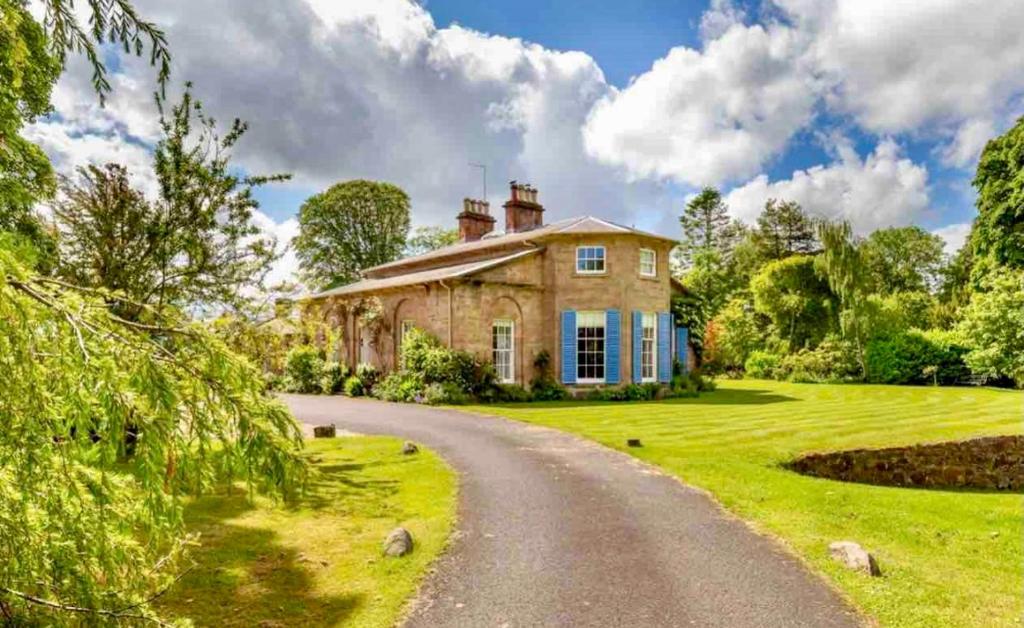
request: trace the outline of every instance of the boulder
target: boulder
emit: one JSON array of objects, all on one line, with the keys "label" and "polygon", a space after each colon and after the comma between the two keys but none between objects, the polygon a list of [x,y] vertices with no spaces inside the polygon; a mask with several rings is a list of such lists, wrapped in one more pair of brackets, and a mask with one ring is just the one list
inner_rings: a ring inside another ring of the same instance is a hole
[{"label": "boulder", "polygon": [[402,454],[407,455],[412,455],[418,453],[418,448],[416,444],[410,441],[406,441],[403,445],[402,450]]},{"label": "boulder", "polygon": [[393,557],[397,557],[405,555],[411,552],[413,548],[413,540],[409,531],[402,527],[398,527],[389,534],[384,543],[383,552],[385,556]]},{"label": "boulder", "polygon": [[314,426],[314,438],[334,438],[336,435],[336,429],[335,425],[331,424],[326,426]]},{"label": "boulder", "polygon": [[881,573],[876,560],[873,556],[857,543],[852,541],[838,541],[829,544],[829,552],[832,558],[840,562],[849,569],[862,572],[874,576],[880,576]]}]

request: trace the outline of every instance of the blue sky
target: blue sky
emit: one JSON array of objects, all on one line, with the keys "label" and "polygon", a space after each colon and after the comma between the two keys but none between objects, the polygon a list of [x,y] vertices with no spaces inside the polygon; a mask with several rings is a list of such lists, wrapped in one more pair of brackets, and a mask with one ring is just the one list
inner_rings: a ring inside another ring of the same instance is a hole
[{"label": "blue sky", "polygon": [[[539,189],[549,220],[588,213],[677,237],[677,216],[689,196],[706,184],[721,189],[734,216],[750,223],[770,197],[799,201],[812,214],[848,221],[862,234],[881,227],[918,224],[959,247],[974,215],[971,178],[984,142],[1009,127],[1024,111],[1024,30],[1024,1],[991,0],[981,12],[966,3],[877,0],[766,0],[691,2],[624,0],[615,3],[439,0],[297,0],[284,4],[266,0],[137,1],[140,12],[165,28],[172,53],[173,94],[185,79],[218,121],[240,117],[251,124],[233,159],[248,172],[291,172],[295,180],[259,191],[261,224],[285,244],[297,231],[295,215],[304,198],[338,181],[361,178],[390,181],[410,193],[414,224],[453,225],[463,197],[480,195],[479,174],[469,163],[486,162],[492,208],[506,200],[508,180],[530,181]],[[152,101],[153,71],[144,60],[110,54],[114,92],[105,110],[97,107],[85,64],[74,58],[54,93],[55,114],[27,129],[63,173],[89,162],[119,161],[129,166],[141,188],[153,191],[149,148],[159,135]],[[293,259],[284,261],[279,275],[289,274]]]}]

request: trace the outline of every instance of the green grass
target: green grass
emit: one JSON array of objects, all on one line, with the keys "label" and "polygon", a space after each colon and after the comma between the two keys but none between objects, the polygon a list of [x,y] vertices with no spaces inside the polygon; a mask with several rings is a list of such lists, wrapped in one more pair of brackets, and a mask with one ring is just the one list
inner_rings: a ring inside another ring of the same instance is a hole
[{"label": "green grass", "polygon": [[[301,503],[288,507],[260,497],[251,500],[241,490],[232,495],[213,495],[193,501],[185,510],[189,529],[200,532],[202,545],[193,554],[197,564],[158,605],[170,617],[190,617],[196,626],[338,626],[381,627],[393,625],[429,566],[445,546],[454,521],[456,502],[456,475],[435,454],[422,448],[416,456],[402,456],[401,441],[387,437],[359,437],[312,440],[307,446],[320,474]],[[383,558],[381,552],[383,539],[397,524],[409,528],[416,546],[411,554],[401,558]]]},{"label": "green grass", "polygon": [[[604,403],[570,402],[477,407],[473,410],[571,431],[650,462],[692,485],[708,490],[724,507],[785,544],[836,585],[863,612],[886,626],[1019,626],[1024,610],[1024,519],[1021,494],[911,489],[862,485],[805,477],[781,468],[778,464],[803,452],[890,446],[989,435],[1022,433],[1024,393],[991,389],[795,384],[746,380],[720,382],[719,390],[697,398],[656,403]],[[885,576],[874,579],[842,568],[828,558],[827,545],[834,540],[857,540],[876,555]],[[624,441],[632,436],[643,440],[642,449],[626,449]]]}]

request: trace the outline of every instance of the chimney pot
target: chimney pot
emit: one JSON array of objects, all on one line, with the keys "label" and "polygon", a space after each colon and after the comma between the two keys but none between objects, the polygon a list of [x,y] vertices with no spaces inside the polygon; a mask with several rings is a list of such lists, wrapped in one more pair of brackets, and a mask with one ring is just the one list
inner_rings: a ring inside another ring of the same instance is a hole
[{"label": "chimney pot", "polygon": [[538,202],[537,190],[532,185],[525,183],[521,184],[514,180],[510,184],[510,200],[504,204],[506,223],[506,233],[512,233],[526,231],[543,226],[542,216],[544,209]]},{"label": "chimney pot", "polygon": [[489,207],[487,201],[465,198],[463,202],[463,210],[458,216],[459,239],[464,242],[469,242],[479,240],[493,230],[495,219],[489,215]]}]

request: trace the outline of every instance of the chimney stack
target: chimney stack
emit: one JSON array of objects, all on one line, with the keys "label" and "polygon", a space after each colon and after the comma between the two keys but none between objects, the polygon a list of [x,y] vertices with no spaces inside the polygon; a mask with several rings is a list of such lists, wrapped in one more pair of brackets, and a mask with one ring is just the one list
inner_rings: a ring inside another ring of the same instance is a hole
[{"label": "chimney stack", "polygon": [[493,230],[496,220],[489,212],[489,203],[485,201],[465,198],[463,202],[463,211],[457,216],[460,241],[465,242],[477,241]]},{"label": "chimney stack", "polygon": [[506,221],[506,233],[513,233],[527,231],[541,227],[543,223],[543,207],[537,200],[537,190],[528,184],[518,184],[514,179],[510,184],[510,200],[504,204]]}]

